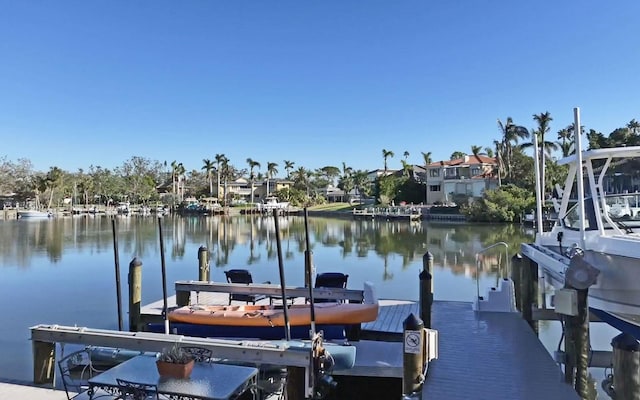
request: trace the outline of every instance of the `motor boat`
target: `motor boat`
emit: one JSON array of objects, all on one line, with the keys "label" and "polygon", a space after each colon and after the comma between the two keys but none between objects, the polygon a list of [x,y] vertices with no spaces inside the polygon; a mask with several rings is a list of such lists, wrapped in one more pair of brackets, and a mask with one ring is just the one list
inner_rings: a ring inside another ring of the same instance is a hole
[{"label": "motor boat", "polygon": [[[623,190],[619,193],[611,193],[615,179],[621,175],[619,167],[640,158],[640,146],[594,149],[581,152],[560,160],[558,164],[569,165],[569,172],[563,188],[557,187],[554,202],[558,217],[550,231],[546,232],[539,226],[534,243],[523,243],[521,247],[522,255],[537,263],[545,271],[550,283],[561,289],[567,280],[584,279],[589,293],[588,304],[592,312],[605,322],[620,330],[631,334],[640,340],[640,229],[640,193],[631,193]],[[579,265],[586,268],[576,276],[570,266]],[[538,188],[538,199],[543,199]]]},{"label": "motor boat", "polygon": [[18,210],[17,213],[18,218],[48,218],[53,216],[53,214],[49,211],[27,210]]}]

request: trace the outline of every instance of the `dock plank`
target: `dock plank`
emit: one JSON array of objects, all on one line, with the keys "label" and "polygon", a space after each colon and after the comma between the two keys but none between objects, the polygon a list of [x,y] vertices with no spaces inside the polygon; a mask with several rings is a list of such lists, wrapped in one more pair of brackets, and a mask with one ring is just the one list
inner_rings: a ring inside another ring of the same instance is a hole
[{"label": "dock plank", "polygon": [[430,363],[427,377],[422,393],[422,399],[437,400],[445,399],[508,400],[565,400],[580,399],[572,387],[564,383],[561,371],[548,352],[527,324],[518,313],[474,313],[470,303],[458,302],[435,302],[432,312],[433,328],[439,331],[439,358]]}]

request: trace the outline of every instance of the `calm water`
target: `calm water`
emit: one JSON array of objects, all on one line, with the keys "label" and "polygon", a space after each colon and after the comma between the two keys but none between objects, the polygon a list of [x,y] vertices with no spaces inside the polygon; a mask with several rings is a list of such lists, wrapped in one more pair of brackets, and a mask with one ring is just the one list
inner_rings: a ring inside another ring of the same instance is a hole
[{"label": "calm water", "polygon": [[[32,357],[28,327],[41,323],[118,329],[112,224],[110,218],[66,217],[41,220],[16,220],[0,221],[0,289],[5,311],[0,334],[0,378],[31,379]],[[476,252],[502,240],[509,243],[508,255],[502,246],[486,254],[484,266],[480,273],[481,294],[494,285],[506,266],[505,259],[519,250],[519,243],[533,239],[530,233],[514,225],[441,224],[310,218],[310,238],[316,272],[341,271],[349,274],[348,288],[360,289],[366,280],[374,282],[379,298],[418,300],[418,279],[424,253],[430,250],[435,260],[434,289],[437,300],[472,301],[476,293]],[[275,225],[272,217],[225,217],[167,218],[162,220],[168,290],[172,294],[174,280],[198,279],[198,248],[205,245],[211,253],[211,280],[225,281],[223,270],[231,268],[248,268],[256,281],[279,282]],[[154,217],[127,217],[116,219],[125,325],[128,263],[136,256],[143,262],[142,300],[145,304],[162,298],[161,261],[158,222]],[[305,239],[304,222],[301,217],[286,217],[279,220],[287,285],[304,285],[304,261]],[[559,323],[542,322],[540,338],[552,352],[560,337]],[[610,340],[617,332],[607,327],[595,327],[592,332],[594,349],[608,350]],[[599,381],[603,377],[600,371],[595,377]]]}]

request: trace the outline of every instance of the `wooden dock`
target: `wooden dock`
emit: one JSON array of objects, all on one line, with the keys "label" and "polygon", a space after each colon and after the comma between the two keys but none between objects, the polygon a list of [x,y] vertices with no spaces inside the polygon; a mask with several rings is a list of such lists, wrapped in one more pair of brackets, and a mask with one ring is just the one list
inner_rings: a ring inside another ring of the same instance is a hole
[{"label": "wooden dock", "polygon": [[[564,383],[561,371],[559,367],[528,325],[518,313],[475,313],[470,302],[435,301],[432,312],[432,328],[438,330],[439,344],[439,358],[430,363],[426,380],[422,393],[422,398],[432,400],[458,399],[525,400],[531,399],[560,400],[580,399],[572,387]],[[334,370],[333,374],[339,379],[359,378],[357,379],[387,378],[401,382],[403,374],[403,322],[412,313],[419,317],[419,304],[413,301],[397,300],[380,300],[380,310],[377,320],[361,324],[361,340],[349,342],[357,348],[355,366],[347,370]],[[227,304],[228,295],[224,293],[199,293],[199,302],[214,302],[218,304]],[[142,313],[157,318],[162,311],[162,300],[143,307]],[[169,299],[169,305],[175,305],[175,295]],[[301,304],[304,299],[297,299]]]}]

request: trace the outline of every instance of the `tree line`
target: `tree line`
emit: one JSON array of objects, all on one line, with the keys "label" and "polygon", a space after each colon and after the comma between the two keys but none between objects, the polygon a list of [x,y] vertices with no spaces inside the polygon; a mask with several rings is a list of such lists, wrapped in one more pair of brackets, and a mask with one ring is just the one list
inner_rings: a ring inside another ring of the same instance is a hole
[{"label": "tree line", "polygon": [[[233,200],[227,186],[239,178],[246,178],[253,190],[257,182],[267,184],[278,176],[280,164],[273,162],[263,164],[251,158],[245,159],[245,164],[235,165],[223,154],[217,154],[211,159],[203,159],[201,168],[187,171],[182,162],[174,161],[170,163],[134,156],[112,169],[94,166],[71,173],[53,165],[47,172],[36,171],[29,159],[10,160],[5,156],[0,158],[0,195],[13,194],[12,198],[21,201],[32,199],[41,207],[49,208],[59,205],[63,198],[73,198],[76,204],[106,204],[119,201],[142,203],[161,201],[167,204],[175,204],[184,200],[186,196],[202,197],[215,195],[214,184],[221,188],[223,202]],[[523,196],[533,195],[535,184],[532,157],[525,153],[533,147],[533,136],[537,136],[539,148],[535,152],[540,159],[541,171],[541,185],[548,193],[555,184],[563,182],[566,170],[557,165],[554,152],[559,151],[563,157],[575,153],[575,127],[571,124],[558,130],[556,140],[550,140],[552,117],[548,111],[532,116],[537,125],[532,131],[514,122],[511,117],[497,121],[500,137],[487,147],[471,145],[471,156],[485,155],[497,159],[495,174],[500,187],[510,185],[524,190]],[[343,162],[341,167],[327,166],[312,170],[298,165],[292,160],[283,160],[284,178],[292,183],[291,188],[276,194],[286,200],[305,205],[323,201],[317,193],[331,184],[347,193],[355,192],[364,196],[375,196],[379,202],[419,202],[424,199],[424,178],[413,174],[413,165],[408,162],[409,150],[403,151],[401,175],[389,173],[388,160],[396,156],[392,150],[382,149],[382,163],[384,172],[372,186],[367,171],[353,168]],[[640,145],[640,124],[633,118],[628,124],[613,131],[607,136],[597,130],[581,128],[585,132],[589,148],[596,148]],[[431,152],[421,152],[424,167],[433,162]],[[450,159],[465,157],[467,153],[455,150]],[[158,194],[158,188],[165,185],[167,193],[163,195]],[[523,201],[525,208],[530,206],[530,201]],[[628,165],[619,168],[632,169]]]}]

